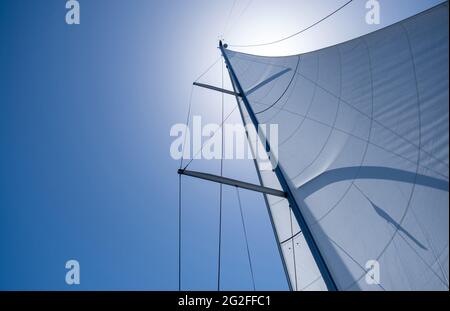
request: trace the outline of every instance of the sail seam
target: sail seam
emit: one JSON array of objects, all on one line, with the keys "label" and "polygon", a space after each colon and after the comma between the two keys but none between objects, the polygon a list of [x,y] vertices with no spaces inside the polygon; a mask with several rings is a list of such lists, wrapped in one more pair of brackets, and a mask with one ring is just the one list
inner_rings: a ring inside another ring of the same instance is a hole
[{"label": "sail seam", "polygon": [[294,179],[301,175],[317,161],[325,149],[328,144],[333,133],[333,128],[335,127],[339,113],[340,106],[341,102],[340,98],[342,93],[342,72],[341,53],[338,47],[339,54],[338,52],[339,57],[340,79],[339,78],[340,83],[339,88],[339,94],[337,102],[337,106],[336,111],[332,125],[330,126],[330,130],[326,139],[326,140],[317,154],[313,160],[306,166],[294,177],[291,179]]},{"label": "sail seam", "polygon": [[[338,96],[331,91],[321,85],[305,75],[299,72],[296,73],[301,76],[327,93],[332,96],[338,99],[350,108],[368,118],[373,118],[373,121],[399,138],[400,138],[415,148],[418,149],[426,154],[434,160],[438,162],[447,167],[449,167],[449,164],[437,158],[432,154],[426,150],[420,148],[420,147],[410,140],[393,130],[389,127],[385,125],[381,122],[370,116],[344,99]],[[284,143],[284,141],[280,143],[280,145]],[[259,103],[263,105],[268,105],[266,104]],[[252,102],[258,102],[253,100],[252,100]],[[331,125],[326,125],[329,126]]]},{"label": "sail seam", "polygon": [[279,97],[273,104],[266,108],[258,112],[255,112],[255,115],[262,113],[270,109],[278,103],[283,97],[289,89],[293,81],[296,76],[296,72],[297,72],[300,61],[300,57],[299,55],[297,62],[296,67],[292,76],[287,86],[280,96]]},{"label": "sail seam", "polygon": [[[291,205],[295,206],[296,217],[302,230],[304,230],[305,238],[316,262],[318,267],[329,290],[337,290],[337,286],[325,261],[312,234],[309,230],[308,226],[300,209],[283,174],[280,167],[278,165],[275,169],[275,173],[284,191],[288,192],[288,198]],[[220,48],[227,64],[229,71],[236,83],[239,92],[243,94],[242,98],[250,116],[252,123],[256,128],[259,124],[257,119],[253,112],[251,107],[239,82],[228,59],[221,41],[220,43]],[[266,152],[270,154],[270,144],[266,144]]]},{"label": "sail seam", "polygon": [[[289,110],[285,108],[281,108],[275,107],[275,109],[279,109],[292,114],[300,117],[305,118],[313,122],[329,127],[334,130],[350,136],[363,142],[369,143],[369,144],[401,158],[406,161],[415,164],[416,162],[411,160],[400,154],[386,148],[373,142],[369,141],[366,139],[358,136],[354,134],[337,127],[333,127],[330,125],[324,122],[302,114]],[[420,167],[428,170],[448,180],[449,177],[434,169],[424,165],[420,165]],[[258,101],[253,101],[253,103],[261,105],[265,105],[265,104],[257,102]],[[279,146],[280,148],[282,144],[280,142]]]}]

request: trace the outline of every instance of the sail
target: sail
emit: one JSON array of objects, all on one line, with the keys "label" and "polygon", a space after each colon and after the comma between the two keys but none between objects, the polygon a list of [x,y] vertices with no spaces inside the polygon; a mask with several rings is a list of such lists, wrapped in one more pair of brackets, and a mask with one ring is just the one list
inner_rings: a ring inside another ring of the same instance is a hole
[{"label": "sail", "polygon": [[[449,135],[448,102],[449,98],[448,45],[448,1],[422,13],[373,33],[327,48],[299,55],[284,57],[264,57],[224,50],[252,111],[241,111],[246,123],[251,123],[249,113],[254,114],[259,124],[279,124],[278,163],[338,290],[449,290],[449,195],[448,191],[449,157]],[[323,281],[286,200],[268,196],[269,207],[293,289],[325,289]],[[281,188],[272,172],[263,170],[260,174],[263,185],[277,188]]]},{"label": "sail", "polygon": [[[280,253],[283,258],[284,267],[289,281],[290,289],[298,291],[322,291],[327,289],[302,232],[294,216],[291,208],[287,199],[265,194],[265,200],[268,210],[270,218],[277,240]],[[267,162],[267,158],[261,159],[257,150],[263,150],[263,143],[260,138],[256,133],[256,129],[253,127],[254,131],[249,133],[248,138],[250,149],[254,157],[260,183],[264,186],[282,191],[283,190],[273,170],[261,169]],[[249,114],[241,98],[237,98],[243,120],[248,129],[252,127]]]}]

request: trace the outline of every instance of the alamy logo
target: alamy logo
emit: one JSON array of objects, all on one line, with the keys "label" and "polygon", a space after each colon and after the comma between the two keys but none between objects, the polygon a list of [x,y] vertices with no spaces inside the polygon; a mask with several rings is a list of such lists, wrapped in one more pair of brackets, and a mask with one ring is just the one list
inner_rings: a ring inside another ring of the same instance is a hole
[{"label": "alamy logo", "polygon": [[378,261],[376,260],[370,260],[366,262],[365,268],[367,269],[365,277],[365,280],[368,285],[376,285],[380,284],[380,265]]},{"label": "alamy logo", "polygon": [[376,25],[380,24],[380,5],[379,1],[375,0],[368,0],[365,6],[368,11],[365,18],[367,24],[372,25]]},{"label": "alamy logo", "polygon": [[[260,124],[257,132],[251,125],[245,127],[241,124],[223,124],[223,126],[213,123],[202,125],[201,116],[193,116],[192,130],[184,124],[176,124],[171,127],[170,132],[170,137],[176,137],[172,143],[170,149],[171,157],[176,160],[182,159],[205,159],[207,160],[220,159],[257,159],[260,170],[273,170],[278,165],[278,124]],[[222,143],[222,130],[223,132],[224,141]],[[247,136],[249,144],[247,143]]]},{"label": "alamy logo", "polygon": [[67,285],[79,285],[80,283],[80,265],[78,261],[73,259],[66,262],[65,267],[67,269],[69,269],[66,274],[65,280]]},{"label": "alamy logo", "polygon": [[80,5],[78,1],[76,0],[70,0],[66,2],[66,6],[65,6],[68,10],[65,17],[66,23],[69,25],[79,25],[80,23]]}]

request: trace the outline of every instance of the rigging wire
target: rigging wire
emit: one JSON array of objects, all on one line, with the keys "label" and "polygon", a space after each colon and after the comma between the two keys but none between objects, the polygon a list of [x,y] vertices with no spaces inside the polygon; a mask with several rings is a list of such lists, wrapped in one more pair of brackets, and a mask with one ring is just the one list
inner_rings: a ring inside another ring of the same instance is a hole
[{"label": "rigging wire", "polygon": [[[181,260],[182,256],[181,252],[182,246],[182,177],[179,173],[178,188],[178,290],[181,291]],[[191,87],[188,104],[188,111],[185,124],[188,129],[192,107],[194,85],[191,85]],[[196,82],[199,80],[217,64],[221,57],[220,56],[195,80]],[[181,170],[182,166],[183,168],[184,154],[186,143],[187,135],[185,134],[184,140],[182,148],[182,154],[179,167]]]},{"label": "rigging wire", "polygon": [[253,290],[256,291],[255,281],[254,276],[253,268],[251,258],[248,240],[246,228],[244,218],[243,212],[240,195],[238,187],[235,187],[237,195],[239,206],[241,218],[246,245],[247,255],[250,269],[252,280]]},{"label": "rigging wire", "polygon": [[182,237],[181,233],[182,233],[181,229],[182,229],[181,225],[182,207],[182,177],[180,173],[179,175],[178,198],[178,290],[181,291],[181,245]]},{"label": "rigging wire", "polygon": [[237,1],[238,0],[234,0],[232,6],[230,10],[224,26],[224,28],[222,32],[224,34],[226,31],[228,27],[229,22],[235,6]]},{"label": "rigging wire", "polygon": [[[223,128],[223,126],[224,122],[228,120],[235,110],[236,110],[237,106],[232,109],[232,110],[222,121],[222,122],[219,127],[215,130],[213,134],[208,140],[203,143],[199,150],[197,150],[193,156],[184,167],[183,170],[187,169],[187,168],[193,161],[199,153],[203,151],[205,144],[215,137],[215,136],[219,130]],[[208,67],[206,71],[201,74],[195,81],[195,82],[199,81],[202,77],[214,67],[221,58],[221,56],[219,56],[219,57],[213,64]],[[222,76],[223,76],[223,64],[222,65]],[[223,77],[222,78],[222,89],[223,87]],[[180,170],[182,166],[181,164],[180,168]]]},{"label": "rigging wire", "polygon": [[[190,119],[191,110],[192,106],[192,102],[193,92],[194,87],[192,84],[191,89],[189,99],[188,111],[186,121],[186,129],[188,128]],[[182,155],[180,160],[180,164],[179,168],[181,169],[183,165],[185,148],[186,144],[187,134],[186,136],[186,132],[184,136],[184,141],[182,147]]]},{"label": "rigging wire", "polygon": [[221,56],[219,56],[203,73],[194,81],[197,82],[211,70],[218,62],[221,58]]},{"label": "rigging wire", "polygon": [[236,47],[240,48],[249,47],[257,47],[270,45],[278,43],[286,40],[296,36],[314,27],[338,12],[344,8],[352,2],[353,2],[353,0],[349,0],[341,6],[335,10],[319,20],[315,22],[309,26],[295,33],[277,40],[269,42],[257,44],[245,45],[234,45],[230,44],[227,46],[232,47]]},{"label": "rigging wire", "polygon": [[[178,290],[181,291],[181,263],[182,231],[182,177],[179,173],[178,186]],[[188,128],[189,124],[190,117],[192,105],[192,101],[193,93],[194,86],[192,84],[189,98],[188,111],[186,121],[186,128]],[[182,148],[182,155],[180,160],[180,164],[179,168],[183,167],[184,154],[186,143],[187,134],[185,134],[184,140]]]},{"label": "rigging wire", "polygon": [[[239,15],[236,20],[238,22],[242,17],[250,6],[252,4],[253,0],[249,0],[243,10]],[[236,22],[229,27],[229,29],[224,32],[223,36],[226,37],[228,33],[235,29],[234,28],[236,24]]]},{"label": "rigging wire", "polygon": [[[296,292],[298,290],[297,271],[296,259],[295,252],[295,247],[294,238],[291,239],[292,243],[292,247],[294,266],[295,285]],[[289,206],[290,225],[291,233],[292,238],[293,236],[293,229],[292,212],[292,208],[293,207]]]},{"label": "rigging wire", "polygon": [[200,148],[194,155],[190,160],[185,166],[183,169],[184,170],[191,164],[198,154],[202,151],[206,144],[208,142],[215,137],[219,130],[223,128],[224,122],[226,122],[233,113],[237,108],[239,106],[235,106],[232,110],[223,120],[220,125],[214,132],[209,139],[204,142]]},{"label": "rigging wire", "polygon": [[[218,245],[219,249],[218,256],[218,278],[217,290],[220,291],[220,286],[221,264],[221,253],[222,231],[222,219],[223,197],[223,185],[221,182],[220,187],[219,210],[219,241]],[[222,129],[221,142],[222,146],[221,151],[220,172],[220,176],[223,176],[223,169],[224,147],[224,132]],[[224,95],[225,94],[221,93],[221,113],[222,125],[224,122]],[[221,75],[222,81],[221,86],[224,87],[224,83],[223,62],[222,64],[222,70]]]},{"label": "rigging wire", "polygon": [[[187,129],[189,125],[191,111],[192,105],[192,101],[193,95],[194,85],[191,85],[191,89],[189,98],[188,111],[186,120],[185,124]],[[221,56],[219,56],[200,76],[194,81],[197,82],[207,73],[216,65],[219,60],[220,60]],[[186,141],[187,135],[185,135],[183,145],[182,155],[179,168],[181,169],[183,167],[184,155],[184,149],[186,145]]]}]

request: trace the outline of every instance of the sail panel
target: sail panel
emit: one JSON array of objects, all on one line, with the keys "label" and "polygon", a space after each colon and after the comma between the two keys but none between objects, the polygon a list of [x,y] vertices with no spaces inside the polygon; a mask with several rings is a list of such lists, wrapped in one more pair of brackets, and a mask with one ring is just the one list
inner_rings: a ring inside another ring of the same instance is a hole
[{"label": "sail panel", "polygon": [[[269,195],[265,195],[268,211],[274,227],[276,238],[289,281],[292,289],[298,291],[327,290],[326,286],[309,248],[297,222],[287,199]],[[274,189],[283,190],[275,174],[272,170],[260,169],[262,159],[256,156],[258,148],[263,148],[259,136],[249,134],[248,138],[250,149],[254,155],[260,181],[263,186],[269,187]],[[243,120],[246,126],[254,128],[247,110],[241,99],[237,98],[242,114]]]},{"label": "sail panel", "polygon": [[[448,1],[431,9],[398,23],[362,37],[327,48],[299,55],[283,57],[262,57],[225,50],[259,124],[275,123],[279,125],[279,149],[278,162],[339,290],[448,290],[449,268],[448,250],[449,222],[448,176],[449,172],[448,101]],[[275,202],[276,198],[269,201],[280,241],[291,238],[297,232],[290,230],[288,205]],[[297,266],[308,262],[301,254],[311,256],[309,250],[295,256],[290,244],[281,246],[291,277],[305,267]],[[308,283],[318,274],[309,275],[304,269],[294,280],[301,280],[303,286]],[[373,261],[378,264],[379,279],[366,279],[373,271]],[[298,234],[293,240],[303,244],[304,238]],[[266,177],[264,182],[273,186],[273,181]]]}]

